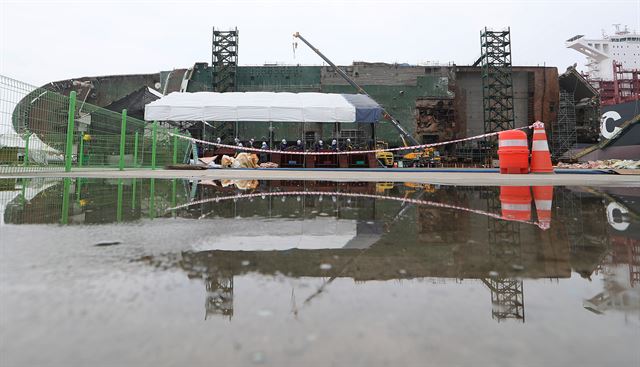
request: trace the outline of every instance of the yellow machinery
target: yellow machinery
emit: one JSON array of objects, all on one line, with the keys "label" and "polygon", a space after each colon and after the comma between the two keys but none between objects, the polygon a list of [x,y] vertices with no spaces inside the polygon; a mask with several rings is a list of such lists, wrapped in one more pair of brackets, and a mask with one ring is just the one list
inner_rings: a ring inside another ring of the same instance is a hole
[{"label": "yellow machinery", "polygon": [[406,154],[403,157],[403,162],[408,165],[413,166],[421,166],[436,165],[440,163],[441,159],[439,152],[432,148],[427,148],[422,151],[417,151]]},{"label": "yellow machinery", "polygon": [[383,194],[385,191],[390,190],[394,188],[394,183],[390,182],[378,182],[380,183],[376,183],[376,192],[379,194]]},{"label": "yellow machinery", "polygon": [[[392,152],[386,151],[380,151],[375,153],[376,155],[376,159],[383,164],[388,167],[392,167],[394,164],[394,157]],[[381,141],[377,141],[376,144],[376,149],[388,149],[388,143]]]},{"label": "yellow machinery", "polygon": [[404,186],[410,189],[412,189],[405,192],[410,192],[412,193],[416,191],[420,191],[421,190],[427,193],[432,193],[436,191],[435,185],[419,183],[406,182],[405,184],[404,182]]},{"label": "yellow machinery", "polygon": [[[435,150],[435,148],[428,147],[421,151],[414,151],[410,153],[403,155],[402,160],[405,166],[419,166],[423,167],[426,166],[437,165],[440,163],[441,159],[439,151]],[[408,146],[405,140],[403,138],[404,145]]]}]

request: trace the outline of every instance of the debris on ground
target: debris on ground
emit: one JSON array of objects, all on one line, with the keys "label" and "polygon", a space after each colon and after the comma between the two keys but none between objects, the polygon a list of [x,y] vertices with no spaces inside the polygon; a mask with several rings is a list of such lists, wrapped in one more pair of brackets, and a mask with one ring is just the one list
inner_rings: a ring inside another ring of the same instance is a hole
[{"label": "debris on ground", "polygon": [[609,160],[604,160],[592,161],[576,163],[566,163],[560,162],[557,164],[557,168],[580,169],[640,169],[640,160],[627,160],[611,159]]},{"label": "debris on ground", "polygon": [[280,166],[276,163],[270,162],[263,162],[265,163],[260,163],[259,166],[261,168],[277,168]]},{"label": "debris on ground", "polygon": [[226,187],[234,185],[237,188],[243,190],[254,189],[258,187],[259,185],[259,181],[255,180],[221,180],[221,185],[222,187]]},{"label": "debris on ground", "polygon": [[221,164],[222,168],[257,168],[259,159],[256,154],[244,153],[239,153],[234,157],[223,155],[221,159]]},{"label": "debris on ground", "polygon": [[199,163],[204,165],[208,168],[221,168],[221,165],[216,163],[215,162],[218,156],[214,156],[212,157],[201,157],[198,159]]}]

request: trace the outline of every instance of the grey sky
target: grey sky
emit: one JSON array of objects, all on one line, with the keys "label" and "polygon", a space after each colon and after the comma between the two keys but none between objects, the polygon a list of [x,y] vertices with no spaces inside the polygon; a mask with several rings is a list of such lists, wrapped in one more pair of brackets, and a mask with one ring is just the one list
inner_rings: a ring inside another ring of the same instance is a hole
[{"label": "grey sky", "polygon": [[415,63],[428,61],[453,62],[462,65],[472,63],[479,55],[479,32],[485,25],[498,29],[511,25],[514,65],[540,65],[557,66],[561,72],[574,62],[585,63],[581,55],[564,47],[564,41],[577,33],[599,38],[603,28],[612,33],[612,23],[628,24],[632,28],[640,30],[640,0],[616,1],[400,1],[370,1],[202,1],[18,1],[0,0],[0,73],[33,84],[75,77],[116,74],[149,73],[192,66],[197,61],[210,62],[211,25],[227,28],[237,26],[240,32],[239,61],[241,65],[260,65],[266,62],[280,62],[290,64],[321,64],[321,60],[301,43],[293,58],[291,33],[298,31],[338,64],[350,64],[353,60]]}]

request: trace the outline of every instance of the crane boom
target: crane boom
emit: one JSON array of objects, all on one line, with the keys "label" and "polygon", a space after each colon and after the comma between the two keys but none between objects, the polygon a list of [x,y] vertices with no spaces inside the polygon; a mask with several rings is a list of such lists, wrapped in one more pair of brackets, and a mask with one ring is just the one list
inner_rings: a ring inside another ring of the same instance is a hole
[{"label": "crane boom", "polygon": [[[307,41],[303,36],[297,32],[292,35],[303,42],[310,48],[328,64],[344,79],[352,86],[356,89],[359,94],[363,94],[371,98],[371,97],[365,90],[346,74],[343,70],[338,67],[316,48]],[[384,117],[389,120],[398,131],[399,131],[401,138],[408,140],[413,145],[419,145],[416,139],[406,131],[399,121],[394,118],[391,114],[387,112],[385,108],[381,106]]]}]

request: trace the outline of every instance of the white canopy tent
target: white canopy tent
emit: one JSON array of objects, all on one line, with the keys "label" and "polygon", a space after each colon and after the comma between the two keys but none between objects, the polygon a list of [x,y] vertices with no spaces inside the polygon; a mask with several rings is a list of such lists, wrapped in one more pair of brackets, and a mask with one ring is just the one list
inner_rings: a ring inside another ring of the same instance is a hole
[{"label": "white canopy tent", "polygon": [[252,92],[234,92],[222,93],[208,92],[186,93],[175,92],[150,103],[145,108],[145,121],[243,121],[266,122],[321,122],[336,123],[363,122],[372,123],[377,122],[381,114],[381,107],[374,101],[365,95],[318,93]]},{"label": "white canopy tent", "polygon": [[[59,151],[43,142],[36,134],[32,134],[29,139],[29,160],[41,164],[45,164],[52,161],[61,161],[63,158],[63,154]],[[17,148],[26,149],[26,140],[24,136],[17,133],[12,125],[0,125],[0,148]]]}]

